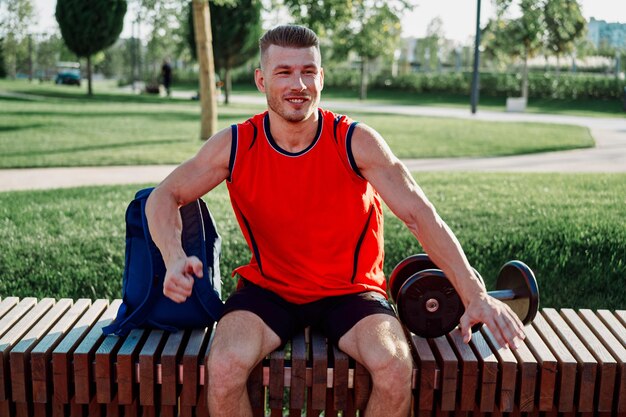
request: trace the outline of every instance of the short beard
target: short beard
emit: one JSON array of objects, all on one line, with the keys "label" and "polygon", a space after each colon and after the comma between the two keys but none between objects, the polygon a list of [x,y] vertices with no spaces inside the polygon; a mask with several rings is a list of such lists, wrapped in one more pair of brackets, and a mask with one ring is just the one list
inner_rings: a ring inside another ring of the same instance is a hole
[{"label": "short beard", "polygon": [[312,105],[308,111],[304,115],[296,114],[292,115],[283,110],[284,108],[282,105],[282,100],[280,101],[273,99],[268,96],[267,101],[268,107],[273,111],[279,115],[288,122],[295,123],[301,122],[309,118],[315,111],[319,103],[313,100]]}]

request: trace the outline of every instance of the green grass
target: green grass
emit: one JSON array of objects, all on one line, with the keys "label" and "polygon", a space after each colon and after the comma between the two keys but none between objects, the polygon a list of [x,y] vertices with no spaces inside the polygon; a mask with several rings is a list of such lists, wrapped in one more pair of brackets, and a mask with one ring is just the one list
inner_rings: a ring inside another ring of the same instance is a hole
[{"label": "green grass", "polygon": [[[77,87],[31,84],[26,82],[0,81],[0,104],[4,110],[0,113],[0,168],[67,166],[87,166],[153,164],[176,164],[191,157],[203,143],[198,139],[200,110],[198,102],[120,93],[109,85],[96,85],[96,96],[89,98]],[[593,141],[587,129],[582,127],[531,123],[504,123],[446,118],[400,116],[352,112],[351,117],[373,126],[384,136],[398,156],[406,158],[514,155],[594,146]],[[249,105],[220,106],[218,124],[220,128],[245,120],[254,113],[262,111],[264,107]]]},{"label": "green grass", "polygon": [[[539,282],[542,307],[624,308],[626,304],[626,207],[626,174],[535,174],[423,173],[415,176],[443,217],[459,237],[471,262],[491,288],[500,266],[510,259],[521,259],[534,270]],[[140,185],[0,193],[0,294],[21,296],[84,297],[119,297],[124,255],[124,209]],[[234,287],[229,271],[249,259],[249,253],[232,213],[225,187],[221,186],[205,198],[217,221],[223,240],[222,271],[226,294]],[[403,225],[386,210],[386,267],[386,274],[404,257],[422,250]]]}]

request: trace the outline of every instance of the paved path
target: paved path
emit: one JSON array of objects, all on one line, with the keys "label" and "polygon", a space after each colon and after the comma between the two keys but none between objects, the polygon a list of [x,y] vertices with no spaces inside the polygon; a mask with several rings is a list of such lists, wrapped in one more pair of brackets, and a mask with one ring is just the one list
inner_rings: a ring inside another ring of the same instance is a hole
[{"label": "paved path", "polygon": [[[596,148],[505,157],[413,159],[404,161],[411,171],[495,171],[518,172],[626,172],[626,118],[596,118],[524,113],[507,113],[479,110],[476,115],[472,115],[469,110],[449,108],[414,106],[382,105],[327,100],[323,100],[321,105],[332,110],[349,112],[353,111],[456,118],[509,122],[534,122],[572,124],[588,127],[596,142]],[[159,183],[175,166],[173,165],[140,166],[89,167],[67,168],[11,169],[0,170],[0,191],[54,188],[93,185],[142,183]],[[233,103],[265,104],[264,98],[260,96],[232,96]]]}]

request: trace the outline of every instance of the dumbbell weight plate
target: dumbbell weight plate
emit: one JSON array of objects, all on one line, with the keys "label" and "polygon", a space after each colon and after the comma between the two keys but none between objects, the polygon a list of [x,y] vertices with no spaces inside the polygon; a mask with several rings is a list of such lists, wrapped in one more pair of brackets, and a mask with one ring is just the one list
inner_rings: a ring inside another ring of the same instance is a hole
[{"label": "dumbbell weight plate", "polygon": [[428,269],[438,269],[436,265],[430,259],[427,254],[416,254],[406,258],[396,265],[391,274],[389,279],[390,297],[397,303],[399,290],[409,277],[418,272]]},{"label": "dumbbell weight plate", "polygon": [[457,326],[464,311],[464,307],[458,294],[443,272],[437,269],[427,269],[414,274],[407,279],[400,288],[397,295],[397,305],[399,318],[410,331],[422,337],[437,337],[448,333]]},{"label": "dumbbell weight plate", "polygon": [[[525,325],[529,323],[535,318],[537,313],[539,304],[539,293],[536,279],[531,269],[521,261],[516,260],[505,263],[498,276],[495,286],[496,291],[489,293],[494,296],[509,306]],[[499,297],[498,293],[504,295],[508,293],[510,296]],[[511,299],[514,294],[515,298]]]}]

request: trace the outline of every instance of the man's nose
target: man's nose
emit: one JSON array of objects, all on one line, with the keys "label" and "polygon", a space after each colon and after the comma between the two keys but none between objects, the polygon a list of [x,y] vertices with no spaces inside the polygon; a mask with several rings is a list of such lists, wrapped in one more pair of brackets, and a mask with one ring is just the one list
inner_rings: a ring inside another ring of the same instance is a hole
[{"label": "man's nose", "polygon": [[291,78],[291,84],[290,86],[292,90],[299,91],[306,89],[306,85],[303,80],[302,74],[299,73],[295,71]]}]

